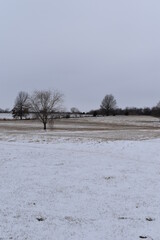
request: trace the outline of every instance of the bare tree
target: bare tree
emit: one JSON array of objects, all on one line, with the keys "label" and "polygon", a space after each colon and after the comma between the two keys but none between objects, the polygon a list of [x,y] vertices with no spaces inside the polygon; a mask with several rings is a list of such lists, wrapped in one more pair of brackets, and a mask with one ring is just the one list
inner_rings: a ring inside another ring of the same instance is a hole
[{"label": "bare tree", "polygon": [[72,116],[77,117],[81,117],[79,109],[75,107],[72,107],[70,110],[72,114]]},{"label": "bare tree", "polygon": [[106,95],[102,101],[101,105],[100,106],[101,110],[108,116],[112,110],[113,111],[116,107],[116,103],[117,104],[115,99],[113,95],[111,94],[107,95]]},{"label": "bare tree", "polygon": [[19,92],[17,96],[15,101],[14,108],[12,110],[12,114],[14,118],[20,118],[21,120],[29,114],[29,96],[27,92],[26,92],[20,91],[22,92]]},{"label": "bare tree", "polygon": [[160,109],[160,101],[159,101],[156,106],[156,107]]},{"label": "bare tree", "polygon": [[70,109],[71,113],[80,113],[79,109],[75,107],[73,107]]},{"label": "bare tree", "polygon": [[151,109],[151,115],[155,117],[159,118],[160,121],[160,101],[159,101],[156,106]]},{"label": "bare tree", "polygon": [[46,126],[49,120],[52,119],[55,112],[60,111],[62,102],[63,102],[63,95],[60,93],[56,91],[35,91],[31,97],[30,98],[30,103],[32,112],[34,112],[37,118],[42,122],[44,126],[44,130],[46,130]]}]

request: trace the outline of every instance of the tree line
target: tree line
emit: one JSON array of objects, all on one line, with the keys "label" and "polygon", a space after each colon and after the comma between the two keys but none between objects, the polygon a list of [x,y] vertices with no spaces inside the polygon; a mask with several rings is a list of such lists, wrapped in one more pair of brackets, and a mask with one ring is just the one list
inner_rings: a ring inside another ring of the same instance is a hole
[{"label": "tree line", "polygon": [[131,107],[127,107],[123,109],[117,107],[117,103],[113,95],[111,93],[110,95],[106,95],[102,101],[102,102],[99,109],[95,110],[90,110],[92,111],[88,112],[94,116],[103,115],[101,116],[105,116],[114,115],[112,116],[119,115],[126,115],[124,116],[133,115],[144,115],[149,116],[160,117],[160,102],[154,107],[151,108],[147,107],[141,108]]},{"label": "tree line", "polygon": [[[15,100],[14,106],[12,110],[13,118],[17,118],[22,119],[26,118],[31,113],[38,119],[43,123],[44,130],[46,130],[47,124],[55,118],[56,114],[60,115],[64,112],[63,103],[64,101],[63,96],[64,95],[57,91],[49,91],[42,90],[40,91],[35,91],[30,95],[26,92],[23,91],[19,92]],[[139,108],[133,107],[131,108],[127,107],[124,109],[117,107],[117,102],[112,94],[107,94],[102,100],[101,104],[99,109],[89,111],[87,113],[79,111],[75,106],[71,108],[70,112],[66,113],[64,117],[69,118],[73,113],[75,117],[87,114],[96,117],[96,116],[123,115],[148,115],[158,117],[160,117],[160,101],[156,106],[152,108],[147,107],[143,108]]]},{"label": "tree line", "polygon": [[8,108],[4,109],[0,108],[0,113],[10,113],[10,110]]},{"label": "tree line", "polygon": [[93,116],[107,116],[111,115],[113,116],[120,115],[129,116],[129,115],[131,116],[138,115],[136,116],[140,115],[149,116],[158,117],[159,119],[160,115],[160,107],[154,106],[156,107],[148,108],[150,107],[141,108],[131,107],[127,107],[124,109],[121,108],[111,109],[107,115],[104,111],[105,110],[100,109],[88,111],[90,112],[87,113]]}]

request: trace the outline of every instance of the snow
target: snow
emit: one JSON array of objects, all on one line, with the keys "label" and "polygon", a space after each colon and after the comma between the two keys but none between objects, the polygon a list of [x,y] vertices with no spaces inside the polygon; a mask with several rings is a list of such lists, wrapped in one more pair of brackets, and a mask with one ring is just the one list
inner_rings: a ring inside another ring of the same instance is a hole
[{"label": "snow", "polygon": [[11,113],[0,113],[0,119],[12,119],[13,118]]},{"label": "snow", "polygon": [[62,240],[131,240],[140,239],[140,236],[149,239],[160,240],[160,208],[159,204],[160,200],[159,194],[160,184],[160,153],[159,149],[160,143],[160,139],[155,139],[143,141],[115,141],[85,140],[68,138],[68,140],[57,137],[57,141],[44,141],[44,143],[34,142],[23,142],[16,140],[12,142],[2,140],[0,143],[0,239],[3,240],[9,239],[20,240],[26,239],[31,240],[53,239]]}]

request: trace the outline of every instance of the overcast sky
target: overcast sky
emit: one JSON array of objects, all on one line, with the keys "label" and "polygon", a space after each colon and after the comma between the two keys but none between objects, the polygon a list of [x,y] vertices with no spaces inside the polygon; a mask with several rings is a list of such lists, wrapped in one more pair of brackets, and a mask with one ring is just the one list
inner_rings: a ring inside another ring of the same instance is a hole
[{"label": "overcast sky", "polygon": [[133,106],[142,107],[147,106],[151,107],[157,104],[160,99],[160,0],[154,0],[75,0],[0,0],[0,108],[12,108],[17,93],[22,90],[30,93],[39,89],[56,89],[62,92],[65,97],[65,105],[68,110],[72,107],[77,107],[80,111],[85,111],[98,108],[103,98],[107,94],[113,94],[117,101],[119,107]]}]

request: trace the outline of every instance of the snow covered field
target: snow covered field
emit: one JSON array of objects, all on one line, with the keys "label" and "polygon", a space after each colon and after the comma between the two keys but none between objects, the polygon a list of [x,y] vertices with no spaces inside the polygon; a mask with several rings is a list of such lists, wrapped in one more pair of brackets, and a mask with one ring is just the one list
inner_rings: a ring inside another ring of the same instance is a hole
[{"label": "snow covered field", "polygon": [[147,117],[111,117],[107,118],[94,118],[63,120],[55,123],[54,128],[46,131],[41,130],[42,125],[34,121],[0,121],[0,240],[6,240],[10,239],[17,240],[120,240],[134,240],[139,239],[160,240],[160,199],[159,195],[160,189],[160,124],[158,119]]},{"label": "snow covered field", "polygon": [[50,239],[61,240],[135,240],[140,238],[160,240],[160,199],[159,195],[160,187],[160,139],[141,141],[117,141],[113,142],[95,141],[84,140],[84,141],[69,139],[67,141],[62,139],[57,142],[47,143],[27,143],[0,141],[0,239],[5,240],[9,239],[20,240],[26,239],[33,240],[46,240]]}]

